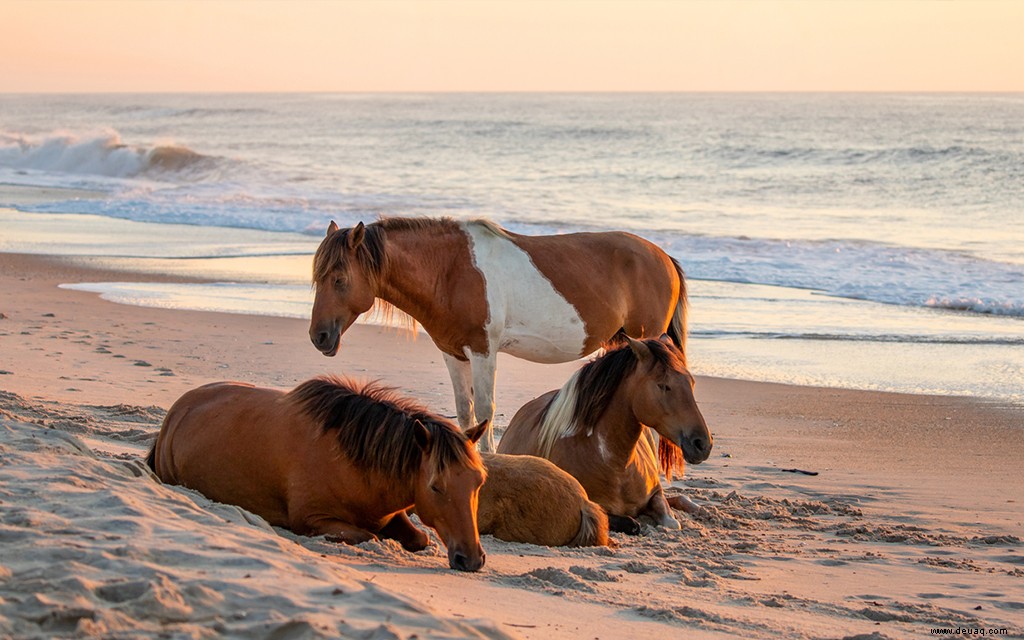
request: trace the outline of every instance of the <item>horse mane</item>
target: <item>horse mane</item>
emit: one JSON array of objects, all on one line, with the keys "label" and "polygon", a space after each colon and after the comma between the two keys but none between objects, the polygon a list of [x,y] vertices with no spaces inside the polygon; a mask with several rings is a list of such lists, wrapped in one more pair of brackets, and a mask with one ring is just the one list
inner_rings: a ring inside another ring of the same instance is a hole
[{"label": "horse mane", "polygon": [[[356,257],[362,267],[371,279],[378,280],[388,267],[388,257],[386,251],[387,231],[428,231],[457,229],[460,223],[449,217],[435,218],[383,217],[365,226],[364,239],[357,248]],[[343,258],[347,250],[349,235],[353,229],[343,229],[325,238],[314,255],[313,284],[325,278]]]},{"label": "horse mane", "polygon": [[428,430],[431,438],[430,457],[434,464],[433,475],[443,475],[451,466],[458,465],[482,469],[482,463],[474,447],[467,445],[466,437],[456,425],[378,382],[358,383],[346,378],[334,376],[322,376],[303,382],[283,398],[320,425],[321,433],[334,433],[341,452],[358,468],[378,473],[396,481],[414,476],[422,463],[423,450],[417,444],[414,431],[418,421]]},{"label": "horse mane", "polygon": [[[622,336],[618,334],[608,344],[612,349],[597,357],[575,372],[551,400],[542,418],[537,434],[540,457],[549,457],[556,440],[561,437],[568,437],[585,433],[590,437],[594,426],[605,413],[622,381],[636,369],[638,357]],[[680,350],[657,339],[642,340],[653,357],[652,366],[663,366],[674,369],[685,368],[685,358]],[[674,470],[683,468],[682,454],[674,444],[663,446],[659,437],[659,460],[663,471],[670,479]]]},{"label": "horse mane", "polygon": [[470,220],[468,224],[473,224],[482,227],[493,234],[500,237],[509,238],[510,236],[509,232],[493,221],[489,219],[481,218]]}]

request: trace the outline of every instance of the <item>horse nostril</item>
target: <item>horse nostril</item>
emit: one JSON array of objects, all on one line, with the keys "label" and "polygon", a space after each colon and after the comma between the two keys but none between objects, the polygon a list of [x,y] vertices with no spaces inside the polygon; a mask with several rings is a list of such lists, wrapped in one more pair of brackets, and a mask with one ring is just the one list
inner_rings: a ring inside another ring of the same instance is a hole
[{"label": "horse nostril", "polygon": [[315,340],[315,344],[318,346],[322,346],[326,345],[328,341],[329,335],[327,331],[322,331],[317,333]]},{"label": "horse nostril", "polygon": [[452,567],[457,570],[462,571],[467,571],[468,567],[468,558],[464,553],[457,552],[452,555],[451,562]]},{"label": "horse nostril", "polygon": [[705,451],[706,447],[705,442],[700,438],[695,438],[692,443],[695,449],[699,452]]}]

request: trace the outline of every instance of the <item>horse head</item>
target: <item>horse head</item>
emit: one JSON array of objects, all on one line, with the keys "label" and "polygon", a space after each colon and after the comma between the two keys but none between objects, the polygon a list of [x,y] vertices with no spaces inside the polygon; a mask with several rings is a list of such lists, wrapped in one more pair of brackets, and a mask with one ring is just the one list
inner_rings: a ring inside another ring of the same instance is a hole
[{"label": "horse head", "polygon": [[372,308],[375,298],[371,266],[374,258],[364,245],[367,232],[362,222],[350,229],[341,229],[332,221],[314,257],[313,280],[315,291],[309,334],[313,345],[326,356],[334,356],[338,351],[341,335],[348,329],[358,316]]},{"label": "horse head", "polygon": [[[630,347],[637,357],[637,366],[630,395],[633,411],[640,422],[652,428],[662,436],[682,449],[684,459],[691,464],[699,464],[709,457],[714,441],[694,398],[694,378],[686,367],[682,354],[666,334],[658,340],[637,340],[627,338]],[[653,350],[661,352],[657,357]]]},{"label": "horse head", "polygon": [[417,423],[416,442],[424,452],[415,490],[415,511],[423,523],[435,529],[447,548],[449,564],[452,569],[463,571],[478,571],[484,564],[486,555],[480,544],[477,519],[479,492],[485,478],[485,469],[474,445],[486,431],[488,422],[484,421],[459,438],[466,451],[446,456],[446,464],[442,464],[439,443],[434,442],[429,430],[421,423]]}]

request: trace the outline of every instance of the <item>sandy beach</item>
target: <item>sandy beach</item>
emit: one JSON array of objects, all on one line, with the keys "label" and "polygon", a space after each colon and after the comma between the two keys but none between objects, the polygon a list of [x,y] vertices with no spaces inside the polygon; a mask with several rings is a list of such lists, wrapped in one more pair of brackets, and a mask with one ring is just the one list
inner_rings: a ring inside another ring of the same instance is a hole
[{"label": "sandy beach", "polygon": [[[99,269],[88,260],[0,253],[0,637],[233,637],[260,638],[352,637],[691,638],[933,638],[937,629],[1024,636],[1024,409],[980,400],[788,386],[699,377],[696,395],[716,441],[712,457],[667,488],[690,497],[704,508],[696,517],[679,512],[679,532],[649,527],[641,537],[614,534],[610,549],[549,549],[483,538],[488,563],[477,575],[451,572],[437,543],[414,555],[389,542],[350,547],[274,529],[257,517],[177,487],[160,485],[141,461],[169,405],[187,389],[221,379],[285,388],[324,372],[383,380],[446,415],[455,414],[450,384],[440,355],[428,339],[397,330],[357,325],[346,334],[339,356],[328,360],[311,347],[303,320],[131,307],[103,301],[96,294],[58,289],[60,283],[164,278]],[[576,365],[536,365],[504,356],[499,363],[497,425],[500,431],[523,402],[562,384]],[[956,362],[935,362],[956,377]]]}]

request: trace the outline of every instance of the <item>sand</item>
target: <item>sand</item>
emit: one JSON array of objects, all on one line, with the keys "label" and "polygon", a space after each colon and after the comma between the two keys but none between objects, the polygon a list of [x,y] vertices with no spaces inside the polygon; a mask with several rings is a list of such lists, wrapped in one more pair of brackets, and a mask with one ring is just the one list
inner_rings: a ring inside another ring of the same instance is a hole
[{"label": "sand", "polygon": [[[340,637],[705,638],[934,638],[933,629],[1006,630],[1010,636],[1024,636],[1024,473],[1024,409],[968,399],[796,387],[698,377],[697,395],[716,440],[712,457],[667,488],[670,494],[687,494],[703,508],[695,517],[679,512],[680,531],[648,527],[643,536],[613,535],[614,547],[592,549],[551,549],[482,538],[489,559],[480,574],[449,571],[440,546],[411,555],[390,541],[350,547],[273,528],[250,513],[156,481],[141,462],[167,408],[182,392],[206,382],[230,379],[283,388],[323,372],[382,379],[448,415],[455,412],[444,364],[429,339],[394,330],[357,325],[346,336],[339,357],[326,359],[311,347],[301,320],[140,308],[107,303],[94,294],[58,289],[59,283],[161,278],[104,271],[86,260],[0,253],[0,637],[225,637],[270,638]],[[499,363],[497,425],[502,428],[522,402],[562,384],[576,365],[538,365],[503,357]]]}]

